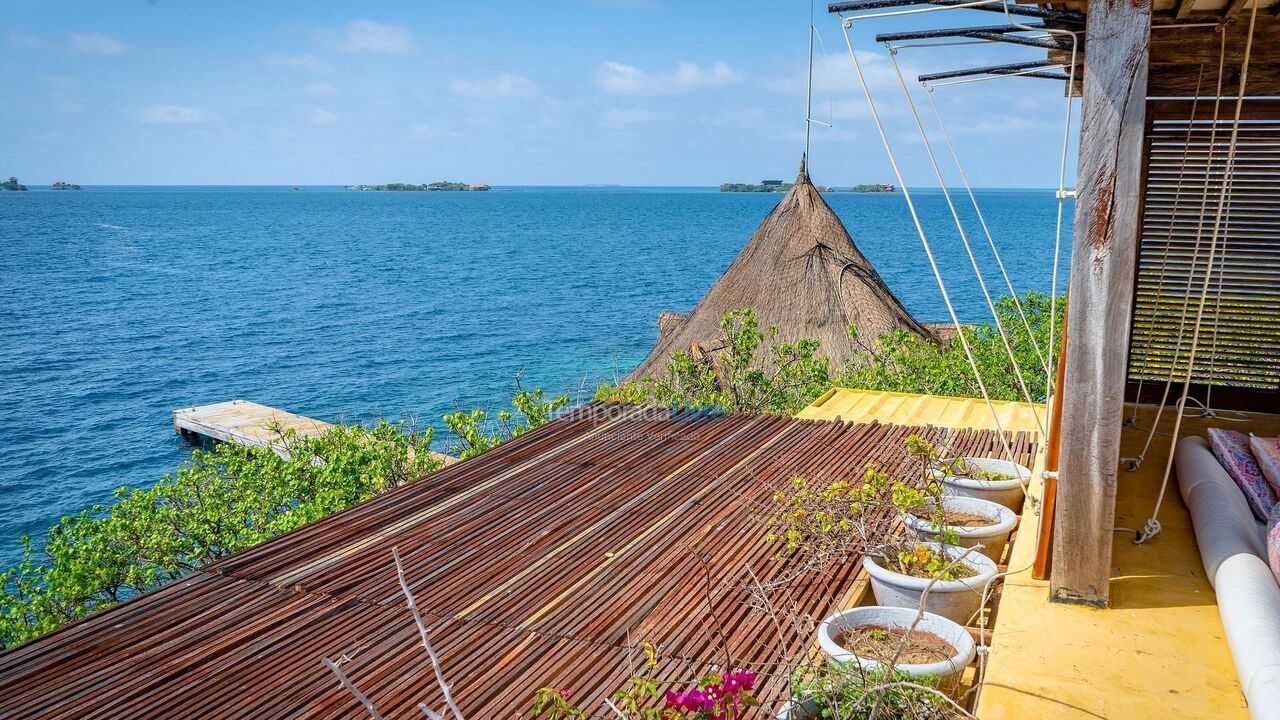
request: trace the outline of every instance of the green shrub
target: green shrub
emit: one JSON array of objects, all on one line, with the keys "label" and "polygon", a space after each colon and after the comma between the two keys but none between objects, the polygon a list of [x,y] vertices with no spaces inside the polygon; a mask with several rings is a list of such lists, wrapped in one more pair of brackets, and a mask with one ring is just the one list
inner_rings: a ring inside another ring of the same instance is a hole
[{"label": "green shrub", "polygon": [[473,457],[501,443],[548,422],[569,404],[569,396],[561,395],[549,400],[544,400],[544,391],[539,387],[527,392],[517,382],[517,392],[512,401],[513,412],[509,410],[501,410],[491,416],[488,411],[476,408],[466,412],[461,411],[443,416],[443,421],[456,438],[449,447],[450,453],[462,459]]},{"label": "green shrub", "polygon": [[687,350],[675,353],[663,376],[600,386],[594,399],[613,402],[650,403],[688,409],[719,408],[732,412],[775,413],[791,414],[801,409],[832,385],[829,358],[817,354],[819,342],[806,338],[790,343],[776,341],[780,330],[775,326],[761,332],[755,313],[748,308],[728,312],[721,321],[721,346],[711,362],[695,358]]},{"label": "green shrub", "polygon": [[[832,373],[830,358],[818,354],[818,342],[804,337],[794,342],[777,342],[777,327],[761,332],[754,311],[745,308],[728,312],[722,320],[720,346],[709,358],[695,358],[688,350],[675,353],[662,375],[598,387],[595,398],[602,401],[693,408],[715,407],[731,412],[794,414],[832,387],[969,397],[983,395],[961,344],[955,340],[941,343],[901,330],[864,343],[853,326],[849,328],[850,346],[842,371]],[[1047,351],[1049,337],[1060,338],[1064,300],[1060,298],[1052,329],[1049,322],[1049,296],[1034,291],[1019,299],[1028,321],[1024,324],[1014,300],[1006,296],[996,302],[997,313],[1008,337],[1017,371],[993,322],[962,328],[991,399],[1022,401],[1026,399],[1018,380],[1020,374],[1033,400],[1044,402],[1048,374],[1040,355]]]},{"label": "green shrub", "polygon": [[114,506],[99,506],[62,519],[39,546],[24,536],[22,562],[0,575],[0,646],[8,647],[180,577],[194,569],[351,506],[438,468],[441,462],[428,453],[432,432],[416,433],[401,424],[383,422],[371,427],[338,425],[316,437],[299,437],[290,431],[279,434],[289,456],[285,458],[268,449],[221,443],[210,451],[194,450],[191,462],[148,489],[118,488]]},{"label": "green shrub", "polygon": [[[940,344],[901,329],[864,344],[851,329],[854,348],[834,385],[841,387],[963,397],[981,397],[982,393],[960,342],[956,340]],[[1004,328],[1017,363],[1017,373],[994,323],[962,326],[990,397],[999,400],[1026,401],[1017,377],[1020,373],[1033,399],[1039,403],[1045,400],[1047,372],[1039,354],[1047,352],[1050,333],[1056,343],[1061,335],[1064,298],[1059,299],[1053,328],[1049,324],[1050,307],[1049,296],[1033,291],[1019,299],[1028,322],[1024,325],[1013,299],[1006,296],[995,302],[996,311]]]}]

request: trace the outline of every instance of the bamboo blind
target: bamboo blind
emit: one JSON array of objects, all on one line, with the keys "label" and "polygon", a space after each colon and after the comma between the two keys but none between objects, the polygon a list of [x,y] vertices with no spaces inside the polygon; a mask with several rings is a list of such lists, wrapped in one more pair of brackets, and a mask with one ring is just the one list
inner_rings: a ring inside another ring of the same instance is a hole
[{"label": "bamboo blind", "polygon": [[[1222,100],[1217,120],[1212,117],[1213,99],[1201,99],[1193,121],[1189,103],[1153,103],[1147,139],[1147,162],[1129,363],[1129,380],[1165,381],[1172,371],[1177,382],[1186,372],[1199,301],[1209,272],[1208,290],[1193,373],[1194,383],[1267,390],[1280,388],[1280,114],[1273,103],[1249,103],[1240,124],[1233,170],[1227,173],[1235,101]],[[1216,225],[1217,251],[1210,269],[1209,252]]]}]

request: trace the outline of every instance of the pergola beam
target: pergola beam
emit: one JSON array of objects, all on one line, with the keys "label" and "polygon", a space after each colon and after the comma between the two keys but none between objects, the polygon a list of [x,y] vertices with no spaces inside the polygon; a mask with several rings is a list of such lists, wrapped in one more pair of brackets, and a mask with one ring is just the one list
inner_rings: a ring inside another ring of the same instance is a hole
[{"label": "pergola beam", "polygon": [[1027,62],[977,67],[918,75],[919,82],[929,82],[938,80],[987,74],[1008,74],[1022,71],[1049,67],[1049,63],[1042,61]]},{"label": "pergola beam", "polygon": [[1059,477],[1055,514],[1050,592],[1052,601],[1107,606],[1109,598],[1116,487],[1125,396],[1126,366],[1140,219],[1138,203],[1141,188],[1152,0],[1094,0],[1090,3],[1086,31],[1090,39],[1090,58],[1083,91],[1080,150],[1072,258],[1068,289],[1068,334],[1071,344],[1065,367]]},{"label": "pergola beam", "polygon": [[[997,25],[977,26],[954,28],[939,28],[901,32],[881,33],[876,35],[876,42],[893,42],[909,40],[932,39],[950,37],[960,37],[972,33],[1016,33],[1024,30],[1007,24]],[[1044,22],[1027,24],[1027,28],[1038,29],[1044,29],[1048,27]]]},{"label": "pergola beam", "polygon": [[1237,15],[1242,11],[1249,0],[1232,0],[1224,9],[1222,15],[1224,19],[1229,19]]},{"label": "pergola beam", "polygon": [[[931,5],[941,7],[948,7],[967,4],[973,0],[852,0],[843,2],[833,2],[828,5],[828,12],[835,13],[877,10],[916,5]],[[1074,11],[1059,10],[1031,5],[1011,4],[1007,7],[1009,14],[1025,17],[1030,17],[1080,25],[1085,23],[1085,15]],[[965,9],[993,12],[1004,14],[1005,6],[997,0],[992,0],[991,4],[971,7]]]}]

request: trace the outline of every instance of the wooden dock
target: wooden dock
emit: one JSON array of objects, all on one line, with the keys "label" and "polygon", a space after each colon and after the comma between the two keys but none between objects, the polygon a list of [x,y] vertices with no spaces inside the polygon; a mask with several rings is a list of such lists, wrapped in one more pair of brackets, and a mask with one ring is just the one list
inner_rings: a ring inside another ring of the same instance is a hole
[{"label": "wooden dock", "polygon": [[[280,431],[292,430],[302,437],[319,435],[334,426],[330,423],[244,400],[233,400],[224,402],[175,410],[173,414],[174,431],[193,444],[202,444],[208,440],[233,443],[255,447],[269,447],[282,456],[286,451],[280,440]],[[447,465],[459,460],[441,453],[431,452],[432,456],[443,461]]]}]

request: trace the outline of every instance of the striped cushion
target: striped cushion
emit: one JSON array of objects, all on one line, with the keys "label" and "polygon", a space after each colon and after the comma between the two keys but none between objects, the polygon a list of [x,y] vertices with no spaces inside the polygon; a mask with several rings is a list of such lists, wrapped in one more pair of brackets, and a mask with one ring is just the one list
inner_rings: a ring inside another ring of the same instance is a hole
[{"label": "striped cushion", "polygon": [[1276,579],[1280,583],[1280,502],[1273,509],[1268,522],[1268,530],[1266,538],[1267,557],[1269,566]]},{"label": "striped cushion", "polygon": [[1280,438],[1263,438],[1250,436],[1250,445],[1252,452],[1266,480],[1280,498]]},{"label": "striped cushion", "polygon": [[1245,496],[1254,515],[1260,520],[1266,521],[1277,502],[1276,492],[1265,479],[1261,470],[1250,449],[1249,437],[1238,431],[1219,428],[1208,428],[1208,434],[1212,451],[1219,462],[1233,479]]}]

